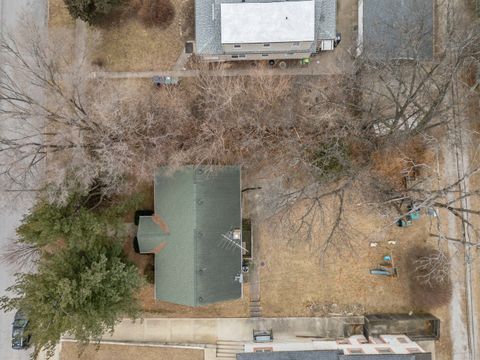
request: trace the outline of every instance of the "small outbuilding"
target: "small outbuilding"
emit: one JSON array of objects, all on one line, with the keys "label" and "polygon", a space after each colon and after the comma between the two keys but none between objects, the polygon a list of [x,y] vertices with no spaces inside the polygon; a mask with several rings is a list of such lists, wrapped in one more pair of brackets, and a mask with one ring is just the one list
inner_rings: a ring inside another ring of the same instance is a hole
[{"label": "small outbuilding", "polygon": [[384,334],[393,334],[391,335],[402,334],[406,335],[411,339],[415,341],[421,341],[438,340],[440,336],[440,320],[436,317],[427,313],[423,314],[370,314],[365,316],[364,329],[364,334],[367,339],[370,337],[377,337]]}]

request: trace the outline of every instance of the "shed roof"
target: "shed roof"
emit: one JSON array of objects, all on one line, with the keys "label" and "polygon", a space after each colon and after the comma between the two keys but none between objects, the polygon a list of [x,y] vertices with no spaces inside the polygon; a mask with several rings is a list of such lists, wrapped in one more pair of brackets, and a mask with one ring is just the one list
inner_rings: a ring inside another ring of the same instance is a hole
[{"label": "shed roof", "polygon": [[364,52],[373,58],[384,59],[409,59],[428,60],[433,57],[433,7],[432,0],[363,0],[363,6],[360,11],[361,17],[359,27],[360,42]]},{"label": "shed roof", "polygon": [[276,42],[309,41],[314,41],[315,23],[315,13],[314,8],[315,4],[313,0],[307,1],[290,1],[255,3],[225,3],[221,4],[221,43],[253,43]]},{"label": "shed roof", "polygon": [[186,167],[169,175],[169,169],[161,168],[155,174],[155,213],[168,225],[168,233],[163,232],[152,217],[141,217],[137,236],[141,252],[155,252],[155,291],[157,299],[185,305],[196,306],[241,297],[241,285],[236,278],[241,269],[241,249],[224,245],[222,235],[235,228],[241,228],[240,187],[240,168],[234,166],[216,167],[212,173],[203,168]]}]

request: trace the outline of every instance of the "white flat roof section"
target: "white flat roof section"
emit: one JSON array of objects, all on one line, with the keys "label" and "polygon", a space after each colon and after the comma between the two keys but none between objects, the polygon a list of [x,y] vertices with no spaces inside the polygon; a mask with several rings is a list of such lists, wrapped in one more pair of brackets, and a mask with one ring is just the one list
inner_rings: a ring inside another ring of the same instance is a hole
[{"label": "white flat roof section", "polygon": [[315,37],[315,1],[290,1],[258,3],[221,3],[221,43],[226,44],[257,43],[292,42],[309,41],[314,41]]}]

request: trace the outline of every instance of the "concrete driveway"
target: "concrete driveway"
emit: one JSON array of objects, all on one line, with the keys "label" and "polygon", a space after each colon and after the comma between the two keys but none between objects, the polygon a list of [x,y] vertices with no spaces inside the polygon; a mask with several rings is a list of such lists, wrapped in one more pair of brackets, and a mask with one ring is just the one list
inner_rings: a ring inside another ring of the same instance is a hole
[{"label": "concrete driveway", "polygon": [[[31,11],[35,20],[41,24],[46,25],[47,10],[47,0],[0,0],[0,36],[8,31],[15,31],[16,28],[22,25],[17,21],[19,16],[24,9]],[[16,204],[13,205],[9,203],[4,193],[0,192],[0,250],[14,238],[15,234],[15,229],[23,215],[32,204],[27,202],[20,205]],[[24,359],[29,359],[29,352],[25,351],[11,350],[11,325],[14,314],[0,312],[0,358],[9,360]],[[13,271],[4,264],[0,264],[0,295],[5,295],[5,289],[13,283]],[[0,127],[0,132],[6,130]],[[1,58],[0,60],[0,66],[2,66]]]}]

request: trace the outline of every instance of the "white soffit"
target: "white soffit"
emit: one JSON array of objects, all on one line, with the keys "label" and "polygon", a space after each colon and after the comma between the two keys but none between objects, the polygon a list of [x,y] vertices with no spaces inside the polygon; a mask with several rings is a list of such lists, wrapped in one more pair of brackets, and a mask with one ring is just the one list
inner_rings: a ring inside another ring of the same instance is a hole
[{"label": "white soffit", "polygon": [[255,3],[221,3],[221,43],[226,44],[290,42],[314,41],[315,25],[315,1],[290,1]]}]

